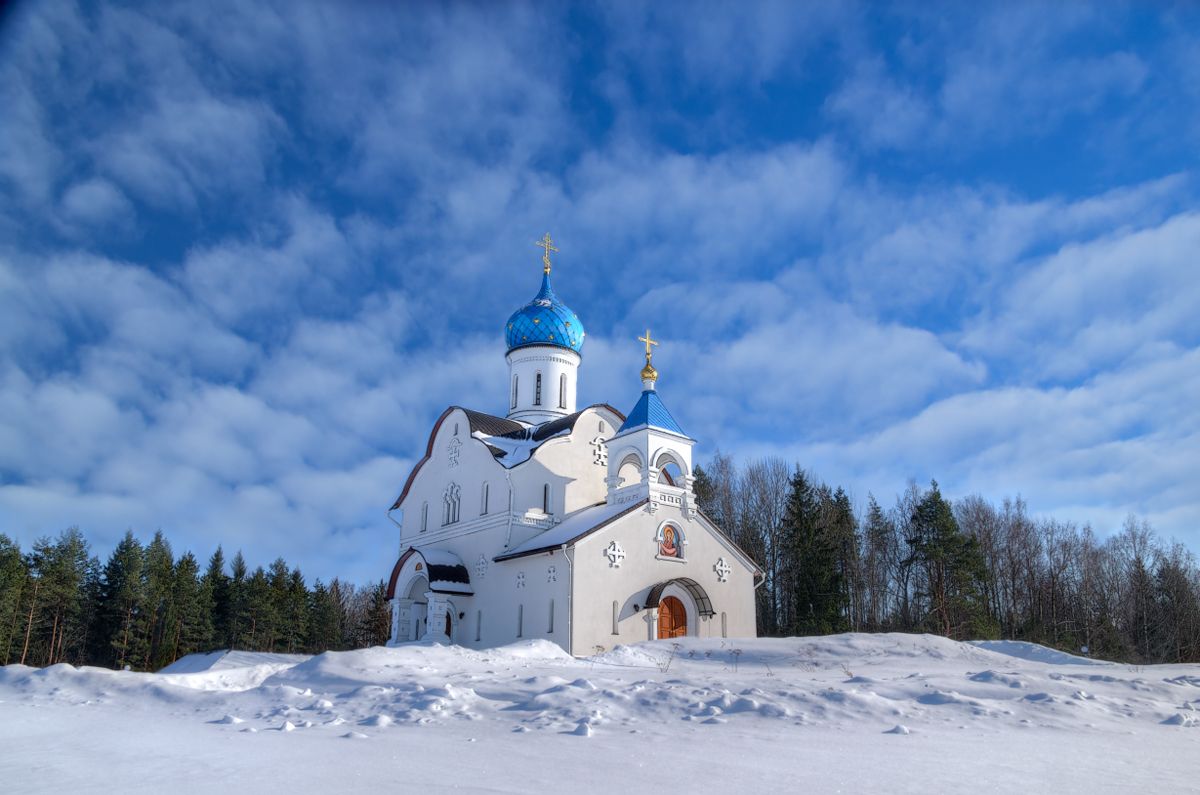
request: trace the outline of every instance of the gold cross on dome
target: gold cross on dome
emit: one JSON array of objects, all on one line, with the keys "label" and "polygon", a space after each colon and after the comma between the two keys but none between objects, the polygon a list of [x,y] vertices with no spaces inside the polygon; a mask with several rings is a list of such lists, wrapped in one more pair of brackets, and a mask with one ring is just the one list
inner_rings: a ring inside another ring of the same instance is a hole
[{"label": "gold cross on dome", "polygon": [[542,258],[544,269],[544,273],[549,274],[551,270],[550,251],[558,252],[559,250],[553,246],[551,236],[547,232],[542,239],[534,244],[543,248],[544,252]]},{"label": "gold cross on dome", "polygon": [[652,354],[652,350],[651,346],[655,346],[659,344],[659,342],[652,339],[650,334],[650,330],[648,328],[644,337],[639,337],[638,341],[644,342],[646,346],[646,353],[648,362]]}]

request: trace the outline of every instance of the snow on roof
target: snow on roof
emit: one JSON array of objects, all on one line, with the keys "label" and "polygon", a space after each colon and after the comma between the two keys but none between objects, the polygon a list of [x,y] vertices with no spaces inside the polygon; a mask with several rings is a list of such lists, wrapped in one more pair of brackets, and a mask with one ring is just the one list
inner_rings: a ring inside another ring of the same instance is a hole
[{"label": "snow on roof", "polygon": [[548,439],[569,434],[573,429],[575,421],[582,412],[577,413],[536,426],[526,427],[519,431],[508,432],[503,434],[490,434],[482,429],[472,429],[472,436],[488,445],[497,461],[506,468],[512,468],[530,459],[535,449]]},{"label": "snow on roof", "polygon": [[417,553],[423,558],[428,567],[427,572],[430,590],[435,592],[473,595],[468,571],[457,554],[437,547],[416,548]]},{"label": "snow on roof", "polygon": [[496,557],[496,562],[554,549],[574,542],[616,519],[645,505],[647,499],[632,503],[601,503],[581,509],[565,517],[561,522],[511,550]]}]

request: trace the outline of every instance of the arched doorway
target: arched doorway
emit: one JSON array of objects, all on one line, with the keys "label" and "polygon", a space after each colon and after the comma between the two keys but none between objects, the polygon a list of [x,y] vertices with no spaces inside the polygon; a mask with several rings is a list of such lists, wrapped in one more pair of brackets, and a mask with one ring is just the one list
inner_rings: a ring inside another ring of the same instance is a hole
[{"label": "arched doorway", "polygon": [[658,639],[682,637],[687,636],[687,612],[682,602],[674,596],[666,596],[660,600],[658,608]]},{"label": "arched doorway", "polygon": [[428,606],[425,595],[429,590],[429,581],[423,576],[417,576],[411,582],[406,592],[406,599],[411,600],[410,627],[408,640],[418,640],[424,636],[426,629]]}]

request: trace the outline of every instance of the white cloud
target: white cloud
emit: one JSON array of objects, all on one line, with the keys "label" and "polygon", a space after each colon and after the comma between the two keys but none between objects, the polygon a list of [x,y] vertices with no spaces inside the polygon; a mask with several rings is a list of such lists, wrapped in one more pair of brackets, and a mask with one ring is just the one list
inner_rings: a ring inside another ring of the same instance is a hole
[{"label": "white cloud", "polygon": [[132,221],[134,211],[132,205],[120,190],[105,179],[93,178],[74,183],[65,191],[61,200],[62,214],[65,220],[92,227],[103,225],[110,227],[127,227]]},{"label": "white cloud", "polygon": [[1162,342],[1190,346],[1200,342],[1200,321],[1194,308],[1200,305],[1200,281],[1194,276],[1194,252],[1200,250],[1200,215],[1184,212],[1146,229],[1127,230],[1085,242],[1068,244],[1020,278],[997,300],[995,310],[969,326],[962,342],[967,348],[1009,358],[1040,379],[1071,379],[1120,364],[1125,358],[1153,352]]}]

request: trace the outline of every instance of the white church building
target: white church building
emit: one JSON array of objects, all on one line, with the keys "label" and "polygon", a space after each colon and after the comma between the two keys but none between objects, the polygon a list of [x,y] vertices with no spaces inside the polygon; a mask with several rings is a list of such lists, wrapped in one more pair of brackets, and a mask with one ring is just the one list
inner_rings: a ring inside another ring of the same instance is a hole
[{"label": "white church building", "polygon": [[548,234],[543,240],[543,280],[536,298],[510,316],[505,328],[509,371],[504,418],[452,405],[433,425],[423,458],[414,467],[389,513],[400,529],[400,550],[386,589],[392,610],[391,644],[425,639],[477,648],[505,645],[523,638],[548,638],[573,655],[586,655],[624,643],[682,636],[749,637],[756,635],[755,589],[762,581],[761,569],[696,506],[693,491],[693,440],[679,427],[658,395],[651,346],[657,344],[647,332],[641,396],[627,416],[604,402],[577,410],[577,376],[585,334],[578,317],[552,291],[550,252],[555,251]]}]

